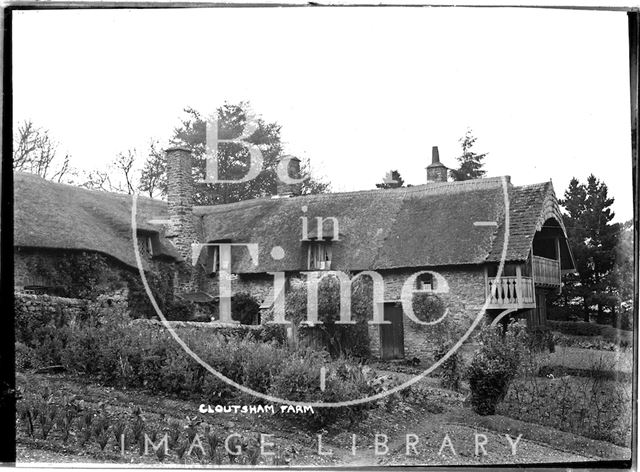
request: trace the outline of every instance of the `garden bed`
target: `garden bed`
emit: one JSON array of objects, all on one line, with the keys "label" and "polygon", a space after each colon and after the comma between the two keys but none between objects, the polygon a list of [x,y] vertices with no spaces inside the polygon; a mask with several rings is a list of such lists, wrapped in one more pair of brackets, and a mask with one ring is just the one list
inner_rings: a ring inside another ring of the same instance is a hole
[{"label": "garden bed", "polygon": [[[202,439],[204,454],[198,456],[197,449],[180,457],[172,446],[161,460],[153,451],[140,455],[138,445],[128,443],[123,454],[113,434],[108,439],[103,450],[94,435],[81,445],[81,432],[74,426],[67,440],[63,442],[63,431],[55,426],[44,440],[38,426],[33,437],[27,435],[24,420],[19,419],[17,425],[18,463],[45,463],[76,462],[85,463],[209,465],[218,463],[224,466],[238,465],[252,468],[252,460],[256,465],[329,466],[400,464],[465,464],[581,461],[628,458],[630,451],[529,423],[516,422],[499,417],[479,417],[463,406],[461,396],[435,387],[418,387],[425,395],[404,399],[400,398],[385,407],[372,410],[364,420],[351,426],[333,427],[312,431],[298,427],[278,414],[203,414],[199,412],[200,402],[153,395],[145,390],[106,387],[77,376],[27,374],[19,374],[18,384],[25,391],[41,394],[47,384],[54,397],[52,403],[60,405],[74,397],[83,403],[83,409],[104,413],[113,420],[125,419],[131,429],[133,412],[140,407],[147,432],[157,431],[156,442],[164,432],[170,433],[175,424],[179,426],[178,448],[185,442],[190,425],[194,425]],[[204,439],[206,425],[222,440],[232,434],[240,435],[242,454],[232,461],[221,443],[217,445],[218,455],[211,455],[209,442]],[[254,448],[260,433],[272,435],[269,440],[275,444],[266,451],[275,452],[275,456],[261,454],[256,458]],[[489,441],[488,456],[475,456],[473,440],[476,432],[486,433]],[[376,432],[388,436],[389,453],[376,456],[373,447]],[[421,440],[415,456],[405,455],[405,434],[416,434]],[[516,458],[512,456],[504,435],[509,433],[513,438],[523,433]],[[450,454],[447,448],[439,455],[443,437],[449,434],[457,454]],[[332,451],[332,455],[319,455],[317,434],[323,434],[322,451]],[[353,456],[351,448],[352,434],[357,435],[357,453]]]}]

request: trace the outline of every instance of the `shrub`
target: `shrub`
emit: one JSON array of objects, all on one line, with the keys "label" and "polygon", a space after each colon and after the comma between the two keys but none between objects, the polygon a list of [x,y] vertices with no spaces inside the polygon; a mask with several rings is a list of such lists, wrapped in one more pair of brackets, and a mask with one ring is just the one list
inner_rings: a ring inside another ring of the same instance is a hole
[{"label": "shrub", "polygon": [[28,346],[20,342],[15,342],[15,360],[16,370],[21,371],[30,369],[36,367],[37,364],[34,350]]},{"label": "shrub", "polygon": [[497,404],[505,397],[510,383],[518,372],[520,365],[523,349],[524,330],[518,323],[514,322],[509,325],[507,332],[503,335],[500,327],[484,326],[479,336],[480,349],[475,352],[468,370],[469,385],[471,392],[471,403],[474,410],[481,415],[494,415]]},{"label": "shrub", "polygon": [[56,365],[61,363],[61,353],[67,341],[67,333],[65,328],[68,322],[62,310],[46,311],[30,311],[22,299],[16,297],[15,312],[15,340],[32,349],[32,357],[35,363],[43,365]]},{"label": "shrub", "polygon": [[283,325],[271,324],[266,324],[261,326],[261,330],[254,330],[251,335],[253,340],[254,338],[256,341],[269,342],[274,342],[279,345],[285,345],[287,342],[287,327]]},{"label": "shrub", "polygon": [[[304,342],[305,336],[312,338],[312,344],[321,349],[327,349],[333,357],[346,356],[367,357],[370,353],[370,342],[367,325],[367,321],[373,318],[373,284],[369,278],[357,277],[351,285],[351,319],[356,322],[355,325],[344,325],[336,324],[340,317],[340,288],[339,279],[333,275],[329,275],[321,280],[318,285],[318,319],[324,324],[310,330],[299,329],[298,333]],[[286,299],[286,318],[297,324],[306,319],[308,313],[307,300],[307,285],[303,283],[295,284]]]},{"label": "shrub", "polygon": [[[301,357],[291,357],[283,365],[281,370],[275,377],[269,391],[272,395],[294,401],[309,402],[339,402],[370,395],[373,391],[367,382],[361,367],[351,364],[344,360],[339,360],[328,369],[324,392],[320,388],[320,368],[329,365],[321,353],[308,351]],[[366,403],[347,407],[328,407],[314,408],[314,413],[302,416],[298,415],[284,418],[302,426],[314,430],[334,424],[339,420],[348,420],[351,424],[363,417],[371,405]]]},{"label": "shrub", "polygon": [[[440,378],[440,382],[443,387],[449,389],[456,391],[459,391],[460,387],[460,382],[462,375],[462,367],[463,363],[459,352],[456,351],[446,360],[442,363],[439,369]],[[434,352],[434,359],[437,361],[443,358],[451,349],[454,344],[455,343],[451,341],[439,343]]]},{"label": "shrub", "polygon": [[194,304],[186,301],[175,298],[166,300],[164,305],[163,314],[168,321],[190,321],[194,319],[196,310]]},{"label": "shrub", "polygon": [[548,320],[563,321],[577,321],[582,320],[584,316],[583,311],[583,307],[580,305],[554,305],[552,304],[549,308],[548,316]]},{"label": "shrub", "polygon": [[262,393],[266,393],[271,385],[273,380],[288,357],[290,353],[283,349],[277,347],[276,343],[258,343],[246,352],[242,367],[242,384],[247,387]]},{"label": "shrub", "polygon": [[259,316],[259,308],[260,306],[256,298],[245,292],[240,292],[233,295],[231,304],[232,310],[232,319],[239,322],[244,325],[252,325],[257,323]]},{"label": "shrub", "polygon": [[602,334],[603,327],[599,325],[591,323],[574,321],[550,321],[548,323],[551,328],[562,333],[571,335],[588,336],[597,336]]},{"label": "shrub", "polygon": [[545,350],[551,352],[555,352],[555,342],[553,334],[550,329],[542,327],[531,329],[526,333],[526,344],[529,349],[534,352],[541,352]]},{"label": "shrub", "polygon": [[[211,373],[188,355],[172,338],[160,323],[149,320],[131,320],[123,306],[118,304],[107,307],[95,302],[89,306],[87,319],[57,329],[51,322],[49,335],[61,336],[65,341],[53,349],[67,371],[86,374],[99,378],[103,384],[124,387],[145,388],[154,393],[165,393],[187,398],[231,399],[243,397],[239,391]],[[292,351],[275,341],[265,342],[255,340],[261,336],[282,336],[281,326],[275,326],[270,333],[260,328],[234,327],[235,331],[216,330],[179,325],[181,339],[203,360],[227,378],[260,392],[270,392],[294,400],[331,402],[349,399],[367,392],[367,383],[356,373],[360,371],[345,360],[333,367],[325,352],[305,351]],[[340,418],[358,418],[361,408],[323,409],[308,422],[315,425],[329,424]],[[323,365],[330,372],[340,372],[340,379],[334,374],[328,375],[326,392],[321,392],[319,386],[320,369]],[[31,346],[22,342],[17,348],[27,360],[31,354]],[[51,359],[51,354],[35,353],[36,360]]]}]

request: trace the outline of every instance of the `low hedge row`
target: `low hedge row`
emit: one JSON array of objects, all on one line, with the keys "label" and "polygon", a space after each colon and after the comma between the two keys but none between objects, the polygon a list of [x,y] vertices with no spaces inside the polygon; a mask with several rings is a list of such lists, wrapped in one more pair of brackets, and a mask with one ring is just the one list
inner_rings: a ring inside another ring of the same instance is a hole
[{"label": "low hedge row", "polygon": [[554,331],[569,335],[578,336],[591,336],[589,337],[601,336],[604,340],[612,342],[622,347],[626,347],[632,345],[632,331],[620,330],[608,325],[584,322],[572,321],[554,321],[548,320],[549,327]]},{"label": "low hedge row", "polygon": [[[235,399],[250,403],[257,399],[244,393],[209,372],[186,353],[162,326],[154,323],[132,322],[124,310],[114,307],[93,313],[84,321],[71,325],[38,318],[41,324],[27,329],[30,320],[22,319],[17,333],[18,369],[47,365],[60,364],[68,371],[92,376],[104,384],[130,388],[145,388],[152,392],[210,401]],[[180,338],[204,361],[220,373],[235,382],[259,392],[290,400],[310,402],[334,402],[367,396],[376,393],[361,367],[345,360],[332,361],[325,351],[293,351],[273,340],[268,341],[260,340],[256,333],[266,333],[277,328],[246,329],[245,337],[187,325],[178,327]],[[356,421],[362,417],[371,404],[361,406],[314,409],[315,414],[295,415],[296,424],[312,428],[319,428],[340,420]],[[322,366],[332,373],[326,380],[326,389],[321,391],[319,377]]]},{"label": "low hedge row", "polygon": [[549,320],[548,322],[550,327],[554,330],[565,334],[583,336],[595,336],[602,335],[603,331],[603,326],[593,323],[574,321],[555,321]]}]

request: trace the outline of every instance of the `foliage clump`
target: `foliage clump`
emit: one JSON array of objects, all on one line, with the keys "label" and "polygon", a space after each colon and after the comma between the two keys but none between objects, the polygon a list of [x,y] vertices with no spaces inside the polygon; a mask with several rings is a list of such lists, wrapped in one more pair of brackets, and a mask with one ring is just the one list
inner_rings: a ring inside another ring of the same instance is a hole
[{"label": "foliage clump", "polygon": [[[323,322],[312,327],[299,327],[300,344],[321,349],[326,349],[333,357],[348,356],[364,358],[370,355],[370,341],[367,321],[373,319],[373,284],[370,278],[358,277],[354,280],[351,286],[351,320],[356,322],[350,325],[337,323],[340,319],[340,285],[338,277],[333,275],[326,275],[318,284],[317,306],[318,310],[318,320]],[[286,305],[286,317],[297,325],[307,320],[308,310],[308,283],[300,282],[294,284],[287,296]]]},{"label": "foliage clump", "polygon": [[470,400],[474,411],[481,415],[493,415],[499,402],[504,399],[510,384],[519,372],[526,334],[523,327],[516,322],[512,322],[508,327],[505,333],[501,333],[501,327],[487,326],[483,327],[478,337],[480,348],[475,353],[467,372],[471,394]]},{"label": "foliage clump", "polygon": [[[96,303],[89,306],[88,317],[70,323],[65,321],[56,324],[53,318],[34,331],[28,317],[19,317],[17,335],[19,353],[34,356],[28,365],[25,360],[17,368],[26,369],[36,364],[45,365],[59,364],[68,372],[90,376],[104,384],[125,388],[143,388],[155,394],[167,394],[182,398],[204,398],[253,402],[255,398],[236,389],[191,358],[161,325],[131,320],[124,304],[100,305]],[[336,402],[365,396],[371,391],[360,366],[344,358],[333,362],[325,351],[292,350],[275,339],[279,333],[260,333],[263,329],[248,330],[244,333],[226,334],[224,327],[219,333],[215,328],[177,327],[180,337],[201,359],[218,372],[232,381],[261,393],[279,394],[290,400]],[[343,409],[327,408],[318,410],[303,426],[313,428],[324,426],[343,419],[360,419],[367,409],[354,407]],[[320,370],[323,366],[328,371],[325,392],[320,387]],[[108,436],[101,428],[98,440],[104,442]],[[272,341],[264,341],[269,336],[273,336]]]}]

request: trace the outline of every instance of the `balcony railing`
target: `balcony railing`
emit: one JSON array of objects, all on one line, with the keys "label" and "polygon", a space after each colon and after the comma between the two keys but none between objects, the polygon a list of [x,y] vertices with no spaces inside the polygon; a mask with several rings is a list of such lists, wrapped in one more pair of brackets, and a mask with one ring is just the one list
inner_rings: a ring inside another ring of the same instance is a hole
[{"label": "balcony railing", "polygon": [[488,289],[489,303],[488,308],[531,308],[535,307],[535,302],[533,282],[532,277],[517,277],[510,276],[506,277],[501,277],[498,282],[493,278],[488,278]]},{"label": "balcony railing", "polygon": [[544,285],[559,286],[561,283],[561,274],[559,261],[538,256],[533,256],[532,261],[533,275],[536,285]]}]

